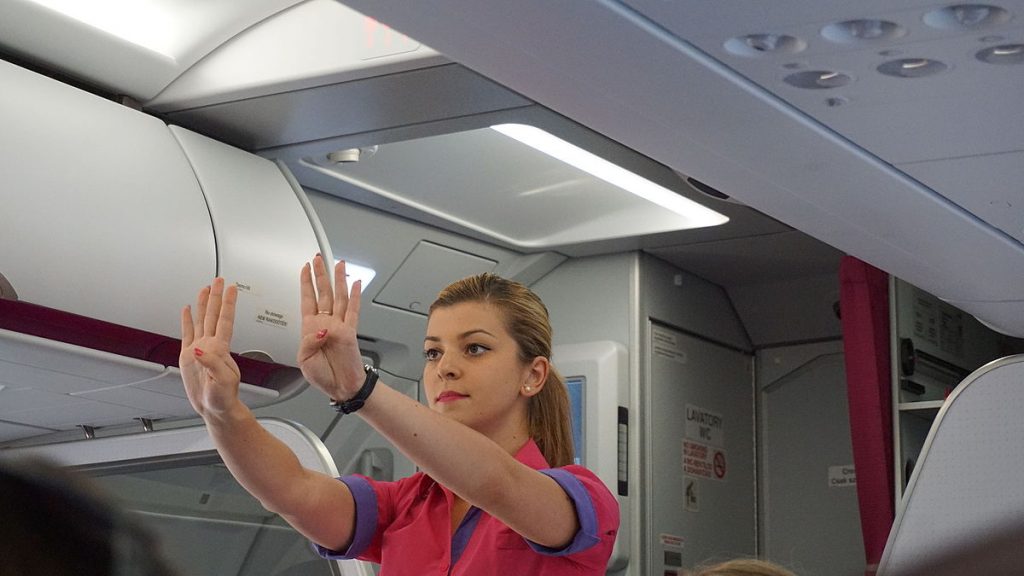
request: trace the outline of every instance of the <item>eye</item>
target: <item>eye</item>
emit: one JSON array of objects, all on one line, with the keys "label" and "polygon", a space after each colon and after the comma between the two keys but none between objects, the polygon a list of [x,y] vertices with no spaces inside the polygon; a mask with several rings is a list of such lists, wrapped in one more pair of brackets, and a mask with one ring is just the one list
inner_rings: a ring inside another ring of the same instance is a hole
[{"label": "eye", "polygon": [[489,348],[479,344],[469,344],[466,348],[467,353],[471,356],[475,356],[480,355],[489,350]]},{"label": "eye", "polygon": [[435,348],[431,348],[423,351],[424,358],[428,361],[434,361],[438,359],[441,354],[439,350]]}]

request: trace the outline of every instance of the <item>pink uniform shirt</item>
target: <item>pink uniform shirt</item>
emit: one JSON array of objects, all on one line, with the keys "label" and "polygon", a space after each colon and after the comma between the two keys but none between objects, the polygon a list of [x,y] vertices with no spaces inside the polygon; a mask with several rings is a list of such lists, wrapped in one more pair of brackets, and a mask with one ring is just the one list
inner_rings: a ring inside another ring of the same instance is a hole
[{"label": "pink uniform shirt", "polygon": [[535,442],[531,440],[516,455],[515,459],[555,479],[574,503],[580,527],[572,542],[564,549],[550,549],[528,541],[485,512],[475,507],[470,508],[455,533],[451,532],[451,492],[422,473],[394,482],[377,482],[359,475],[341,478],[351,490],[356,503],[356,530],[348,551],[333,551],[314,545],[322,556],[333,559],[361,559],[381,564],[380,576],[431,575],[471,576],[501,574],[527,574],[535,576],[580,575],[604,575],[619,526],[618,501],[599,478],[586,468],[576,465],[550,469]]}]

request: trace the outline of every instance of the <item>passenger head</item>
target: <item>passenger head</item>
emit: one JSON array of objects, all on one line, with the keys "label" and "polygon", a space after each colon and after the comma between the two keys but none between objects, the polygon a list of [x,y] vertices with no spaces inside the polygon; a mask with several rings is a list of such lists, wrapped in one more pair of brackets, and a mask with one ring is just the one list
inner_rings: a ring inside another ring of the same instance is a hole
[{"label": "passenger head", "polygon": [[[540,298],[525,286],[489,273],[485,273],[456,281],[443,290],[430,308],[431,315],[437,309],[469,302],[485,303],[495,308],[501,315],[505,328],[517,343],[520,361],[527,364],[540,357],[550,360],[552,345],[552,331],[547,310]],[[530,434],[551,466],[562,466],[573,462],[573,450],[569,398],[564,380],[552,366],[540,392],[529,398],[528,417]]]},{"label": "passenger head", "polygon": [[0,459],[0,508],[4,516],[0,526],[0,576],[171,576],[172,572],[163,561],[149,532],[141,528],[95,489],[88,478],[41,460],[20,460]]},{"label": "passenger head", "polygon": [[754,559],[737,559],[701,568],[694,572],[692,576],[796,576],[792,572],[773,563]]}]

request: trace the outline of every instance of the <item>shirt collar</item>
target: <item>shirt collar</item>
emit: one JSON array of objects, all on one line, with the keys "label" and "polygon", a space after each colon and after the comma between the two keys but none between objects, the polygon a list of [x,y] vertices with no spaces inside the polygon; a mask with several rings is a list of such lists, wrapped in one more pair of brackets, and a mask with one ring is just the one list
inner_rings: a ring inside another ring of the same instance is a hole
[{"label": "shirt collar", "polygon": [[534,469],[545,469],[550,467],[535,441],[531,438],[524,444],[514,456],[516,460]]}]

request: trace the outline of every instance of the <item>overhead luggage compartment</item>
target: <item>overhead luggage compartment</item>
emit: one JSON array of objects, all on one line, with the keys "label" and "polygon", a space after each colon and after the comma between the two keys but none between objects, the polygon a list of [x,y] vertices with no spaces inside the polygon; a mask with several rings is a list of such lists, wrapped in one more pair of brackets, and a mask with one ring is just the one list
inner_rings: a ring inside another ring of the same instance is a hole
[{"label": "overhead luggage compartment", "polygon": [[160,120],[0,60],[0,126],[0,172],[4,189],[0,219],[0,376],[0,441],[81,426],[107,426],[140,418],[154,419],[192,415],[176,368],[181,307],[195,301],[198,290],[219,274],[240,289],[233,346],[243,366],[243,400],[255,407],[288,397],[306,386],[294,365],[300,330],[298,275],[303,264],[318,252],[331,259],[331,253],[316,216],[300,188],[272,162],[180,128],[167,126]]}]

